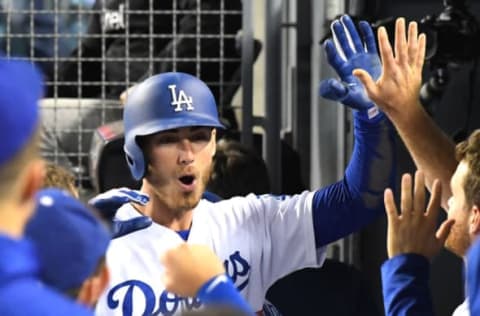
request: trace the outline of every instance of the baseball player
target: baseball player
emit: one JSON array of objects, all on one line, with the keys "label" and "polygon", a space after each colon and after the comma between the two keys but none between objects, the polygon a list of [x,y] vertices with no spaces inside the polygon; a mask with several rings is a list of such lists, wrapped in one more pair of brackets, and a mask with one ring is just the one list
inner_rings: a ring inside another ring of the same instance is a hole
[{"label": "baseball player", "polygon": [[49,188],[38,191],[36,212],[26,226],[25,234],[33,243],[38,254],[40,265],[40,275],[43,282],[68,295],[86,306],[94,306],[100,295],[108,282],[108,271],[104,262],[104,258],[110,239],[110,234],[104,225],[96,218],[96,213],[67,192],[56,188]]},{"label": "baseball player", "polygon": [[[480,231],[476,218],[479,204],[475,196],[478,191],[478,154],[480,146],[478,130],[471,134],[467,141],[455,147],[452,142],[435,123],[420,103],[419,98],[426,43],[425,34],[418,34],[417,22],[410,22],[407,29],[405,18],[397,18],[395,30],[395,45],[391,45],[385,28],[379,28],[378,37],[383,64],[383,73],[381,79],[373,80],[361,69],[354,70],[354,75],[364,83],[367,93],[390,117],[413,159],[418,169],[422,171],[422,184],[415,187],[413,196],[419,195],[423,196],[423,181],[447,212],[447,219],[436,233],[434,229],[435,219],[428,225],[430,236],[418,229],[419,220],[398,219],[393,211],[389,212],[389,259],[382,264],[382,286],[386,315],[399,315],[414,314],[429,315],[433,314],[427,279],[429,269],[428,258],[436,254],[443,245],[456,255],[465,259],[467,250]],[[411,179],[406,175],[402,180],[401,206],[402,214],[410,214],[410,210],[418,210],[422,204],[411,198]],[[467,299],[454,310],[453,315],[470,315]],[[393,200],[392,192],[387,191],[385,197],[387,209],[396,209]],[[441,192],[435,192],[441,182]],[[415,234],[423,238],[414,238]]]},{"label": "baseball player", "polygon": [[[350,73],[354,66],[349,60],[335,60],[343,66],[339,75],[343,82],[330,80],[329,85],[341,85],[344,103],[354,108],[355,142],[352,156],[342,180],[324,188],[292,196],[248,195],[212,203],[201,198],[209,177],[215,152],[217,129],[222,129],[213,95],[208,87],[197,78],[183,73],[164,73],[151,77],[137,86],[128,97],[124,110],[125,140],[124,148],[131,173],[136,180],[143,179],[141,190],[151,198],[145,206],[125,205],[119,209],[116,216],[119,221],[148,215],[154,221],[151,226],[113,240],[107,252],[107,261],[111,274],[110,284],[100,299],[96,311],[98,315],[178,315],[181,311],[201,308],[203,301],[197,297],[181,297],[168,292],[161,278],[164,267],[157,262],[166,251],[183,243],[200,244],[210,247],[223,262],[228,276],[255,311],[261,311],[266,291],[276,280],[298,269],[321,266],[325,256],[325,245],[362,228],[383,213],[383,188],[392,185],[394,177],[392,128],[385,116],[366,98],[361,85]],[[374,76],[378,76],[379,63],[372,31],[366,23],[361,24],[366,50],[352,21],[347,18],[334,22],[334,30],[340,39],[338,47],[326,47],[351,56]],[[354,39],[351,44],[347,37]]]},{"label": "baseball player", "polygon": [[2,139],[0,146],[0,245],[1,252],[0,261],[0,315],[11,316],[44,315],[91,315],[92,313],[48,287],[39,285],[39,263],[32,243],[23,236],[26,224],[35,211],[35,193],[41,185],[44,171],[44,165],[40,158],[38,146],[38,134],[39,118],[38,101],[42,93],[41,75],[34,68],[31,64],[21,62],[11,61],[0,58],[0,128]]}]

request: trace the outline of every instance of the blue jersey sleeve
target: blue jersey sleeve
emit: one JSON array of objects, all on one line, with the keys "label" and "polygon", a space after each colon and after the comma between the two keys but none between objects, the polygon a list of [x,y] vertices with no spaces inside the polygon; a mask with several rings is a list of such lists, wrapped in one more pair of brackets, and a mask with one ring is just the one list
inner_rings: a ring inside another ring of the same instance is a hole
[{"label": "blue jersey sleeve", "polygon": [[391,124],[382,112],[372,119],[368,119],[365,113],[354,112],[354,133],[355,139],[353,151],[343,179],[336,183],[319,190],[314,195],[312,209],[316,246],[320,247],[346,236],[362,228],[384,213],[383,192],[388,187],[393,187],[395,175],[394,146],[395,146],[393,128]]},{"label": "blue jersey sleeve", "polygon": [[434,316],[433,308],[429,286],[429,271],[430,265],[428,259],[423,256],[415,254],[402,254],[388,260],[383,264],[381,269],[382,279],[382,285],[385,313],[388,316],[392,315],[399,316],[406,315],[413,316],[417,315],[426,316]]},{"label": "blue jersey sleeve", "polygon": [[220,306],[229,307],[243,312],[247,315],[255,315],[252,309],[238,291],[230,279],[225,275],[220,275],[209,280],[201,287],[197,295],[201,302],[207,306]]},{"label": "blue jersey sleeve", "polygon": [[471,315],[480,315],[480,240],[477,240],[470,249],[467,256],[466,273],[466,278],[468,298],[469,302],[470,310]]}]

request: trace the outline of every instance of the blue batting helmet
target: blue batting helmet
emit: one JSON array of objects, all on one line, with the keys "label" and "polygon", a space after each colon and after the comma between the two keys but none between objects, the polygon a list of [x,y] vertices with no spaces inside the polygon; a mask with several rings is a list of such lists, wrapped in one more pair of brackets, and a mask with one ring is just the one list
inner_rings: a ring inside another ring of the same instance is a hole
[{"label": "blue batting helmet", "polygon": [[129,94],[126,102],[123,116],[125,131],[125,140],[124,149],[130,170],[135,179],[140,180],[145,174],[145,161],[143,153],[136,140],[137,136],[144,136],[171,129],[193,126],[206,126],[218,128],[225,128],[219,121],[216,103],[212,93],[206,84],[194,76],[185,73],[169,72],[153,76],[141,83]]}]

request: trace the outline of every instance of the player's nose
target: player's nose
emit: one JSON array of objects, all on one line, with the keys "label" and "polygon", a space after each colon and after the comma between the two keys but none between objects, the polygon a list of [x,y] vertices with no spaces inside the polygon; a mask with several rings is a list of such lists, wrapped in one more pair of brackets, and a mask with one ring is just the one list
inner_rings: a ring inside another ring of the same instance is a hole
[{"label": "player's nose", "polygon": [[178,144],[179,154],[178,159],[179,157],[178,162],[181,164],[188,164],[194,161],[194,150],[192,142],[188,139],[186,138],[181,140]]}]

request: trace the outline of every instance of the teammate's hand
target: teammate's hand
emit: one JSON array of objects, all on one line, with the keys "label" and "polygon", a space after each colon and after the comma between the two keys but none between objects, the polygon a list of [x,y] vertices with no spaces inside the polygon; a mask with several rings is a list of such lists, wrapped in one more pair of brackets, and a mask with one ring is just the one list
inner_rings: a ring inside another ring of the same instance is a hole
[{"label": "teammate's hand", "polygon": [[98,195],[90,200],[89,204],[97,209],[104,218],[112,224],[112,238],[116,238],[150,226],[152,222],[151,218],[147,216],[142,216],[124,221],[114,220],[114,217],[118,209],[123,205],[127,203],[136,203],[144,206],[149,200],[148,196],[140,191],[124,188],[119,188],[117,189],[113,189]]},{"label": "teammate's hand", "polygon": [[401,197],[400,214],[398,214],[392,191],[389,189],[385,190],[385,206],[388,219],[387,242],[387,249],[389,258],[402,254],[412,253],[424,256],[429,259],[436,255],[442,248],[447,237],[454,222],[452,219],[444,221],[437,231],[437,222],[441,199],[441,186],[438,180],[434,182],[429,203],[425,211],[425,185],[423,172],[417,171],[415,175],[415,182],[413,194],[412,193],[412,177],[408,174],[404,174],[402,178],[401,189]]},{"label": "teammate's hand", "polygon": [[378,32],[379,48],[383,64],[382,74],[379,78],[361,69],[354,70],[354,75],[358,77],[365,87],[369,98],[390,117],[404,116],[406,120],[409,120],[411,112],[419,106],[419,93],[422,80],[422,69],[425,55],[426,39],[424,33],[418,36],[417,23],[413,22],[409,23],[408,32],[408,39],[406,33],[405,19],[400,18],[396,20],[395,43],[395,54],[393,51],[389,41],[387,33],[384,27],[379,28]]},{"label": "teammate's hand", "polygon": [[340,102],[352,108],[360,110],[367,110],[375,105],[368,97],[362,84],[353,74],[354,69],[363,69],[375,79],[379,77],[381,73],[381,64],[378,55],[374,35],[370,25],[365,21],[360,21],[359,26],[363,40],[360,37],[353,22],[349,16],[345,15],[339,20],[335,20],[332,24],[332,31],[335,39],[335,43],[331,40],[325,41],[325,50],[329,64],[335,69],[341,80],[341,82],[335,79],[328,79],[321,82],[320,89],[320,94],[324,97],[331,100]]},{"label": "teammate's hand", "polygon": [[210,248],[204,245],[197,245],[182,243],[182,244],[165,252],[160,259],[165,268],[162,280],[167,290],[168,291],[184,297],[192,297],[196,296],[202,285],[214,277],[225,273],[224,265],[220,260],[213,252]]}]

